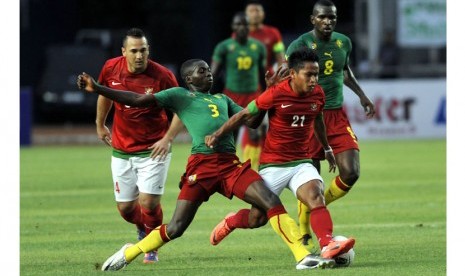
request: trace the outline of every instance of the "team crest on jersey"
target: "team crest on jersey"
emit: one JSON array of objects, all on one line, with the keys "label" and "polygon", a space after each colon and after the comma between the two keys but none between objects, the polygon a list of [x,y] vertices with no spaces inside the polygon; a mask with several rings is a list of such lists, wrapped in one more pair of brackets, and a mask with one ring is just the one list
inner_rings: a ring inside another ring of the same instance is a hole
[{"label": "team crest on jersey", "polygon": [[317,45],[314,41],[311,45],[311,49],[313,50],[317,49]]},{"label": "team crest on jersey", "polygon": [[315,103],[311,103],[310,106],[310,110],[312,111],[316,111],[318,107],[319,106]]},{"label": "team crest on jersey", "polygon": [[257,48],[257,44],[253,43],[250,45],[250,49],[251,49],[255,51]]},{"label": "team crest on jersey", "polygon": [[228,49],[229,47],[229,51],[231,51],[231,52],[235,50],[235,46],[236,45],[233,44],[229,45]]},{"label": "team crest on jersey", "polygon": [[151,87],[146,87],[145,90],[145,94],[153,94],[153,88]]},{"label": "team crest on jersey", "polygon": [[192,175],[188,176],[188,180],[187,180],[189,185],[193,184],[195,183],[197,178],[197,174]]},{"label": "team crest on jersey", "polygon": [[336,40],[336,45],[340,48],[342,48],[343,44],[343,42],[339,39]]}]

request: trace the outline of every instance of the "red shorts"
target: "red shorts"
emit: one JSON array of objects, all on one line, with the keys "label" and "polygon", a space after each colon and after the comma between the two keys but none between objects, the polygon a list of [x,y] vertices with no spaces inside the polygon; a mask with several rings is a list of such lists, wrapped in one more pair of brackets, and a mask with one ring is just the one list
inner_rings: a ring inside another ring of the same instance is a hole
[{"label": "red shorts", "polygon": [[[323,113],[324,119],[327,135],[328,143],[332,147],[334,155],[344,151],[352,149],[359,150],[357,138],[351,127],[350,123],[344,110],[342,108],[338,109],[324,110]],[[313,134],[310,140],[310,156],[314,159],[318,159],[322,160],[325,159],[324,149],[319,141]]]},{"label": "red shorts", "polygon": [[194,154],[189,157],[185,175],[181,176],[181,191],[177,200],[202,201],[208,201],[209,197],[216,192],[221,194],[230,199],[233,195],[240,199],[244,199],[245,193],[247,189],[253,182],[262,180],[258,173],[251,169],[250,160],[242,164],[235,154],[225,153],[217,153],[213,154]]},{"label": "red shorts", "polygon": [[223,94],[227,95],[229,97],[236,103],[242,107],[245,108],[249,103],[257,98],[260,94],[261,93],[259,89],[256,91],[248,93],[241,94],[233,92],[227,89],[224,89]]}]

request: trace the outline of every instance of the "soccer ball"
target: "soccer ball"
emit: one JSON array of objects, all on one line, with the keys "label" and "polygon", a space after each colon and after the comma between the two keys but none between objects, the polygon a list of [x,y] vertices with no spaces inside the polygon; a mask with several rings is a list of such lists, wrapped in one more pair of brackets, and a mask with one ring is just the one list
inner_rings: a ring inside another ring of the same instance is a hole
[{"label": "soccer ball", "polygon": [[[351,265],[354,261],[355,256],[355,252],[353,248],[347,252],[338,256],[335,258],[336,266],[337,267],[347,267]],[[342,241],[347,240],[347,238],[343,236],[337,236],[333,237],[333,240],[338,241]]]}]

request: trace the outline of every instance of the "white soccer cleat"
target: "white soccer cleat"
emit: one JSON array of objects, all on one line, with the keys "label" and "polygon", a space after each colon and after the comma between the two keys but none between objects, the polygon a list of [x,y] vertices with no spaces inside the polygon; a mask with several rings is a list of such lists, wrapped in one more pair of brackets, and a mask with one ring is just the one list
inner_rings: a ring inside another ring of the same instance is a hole
[{"label": "white soccer cleat", "polygon": [[106,260],[102,266],[102,271],[116,271],[121,269],[127,266],[128,262],[126,261],[124,253],[127,248],[133,245],[134,244],[128,243],[127,243],[118,251]]},{"label": "white soccer cleat", "polygon": [[333,259],[326,259],[319,256],[317,256],[309,254],[299,262],[297,263],[296,268],[298,270],[308,269],[321,268],[321,269],[330,268],[334,267],[336,263]]}]

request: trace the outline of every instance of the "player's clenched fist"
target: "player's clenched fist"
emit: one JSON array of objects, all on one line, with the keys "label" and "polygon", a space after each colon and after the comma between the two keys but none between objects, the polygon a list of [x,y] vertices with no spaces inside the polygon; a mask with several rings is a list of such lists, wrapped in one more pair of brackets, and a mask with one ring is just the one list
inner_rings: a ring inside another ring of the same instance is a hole
[{"label": "player's clenched fist", "polygon": [[89,75],[87,73],[83,72],[82,74],[78,75],[77,80],[77,85],[80,90],[91,93],[95,92],[95,88],[96,84],[95,80]]},{"label": "player's clenched fist", "polygon": [[211,148],[215,147],[214,146],[217,142],[217,136],[213,134],[214,135],[209,135],[205,136],[205,143],[207,147]]}]

